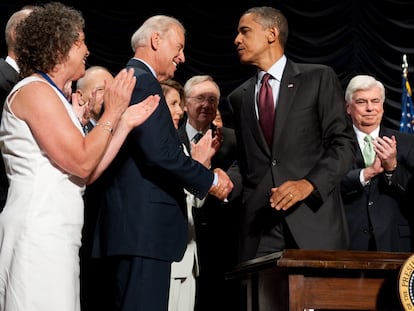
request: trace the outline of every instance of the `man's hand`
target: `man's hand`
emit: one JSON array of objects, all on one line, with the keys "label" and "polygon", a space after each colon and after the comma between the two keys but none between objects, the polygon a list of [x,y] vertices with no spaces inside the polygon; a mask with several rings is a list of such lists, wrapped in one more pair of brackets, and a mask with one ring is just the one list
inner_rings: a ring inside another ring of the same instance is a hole
[{"label": "man's hand", "polygon": [[90,111],[89,104],[84,102],[83,100],[78,93],[73,93],[72,96],[72,101],[71,99],[72,106],[78,118],[82,125],[84,125],[89,122],[90,116]]},{"label": "man's hand", "polygon": [[364,178],[367,182],[377,175],[383,172],[384,170],[384,168],[382,166],[381,161],[378,156],[377,154],[375,157],[375,159],[372,165],[367,167],[363,169]]},{"label": "man's hand", "polygon": [[217,147],[216,138],[212,138],[212,131],[210,128],[197,143],[190,141],[191,147],[191,154],[192,158],[196,160],[205,166],[205,167],[210,168],[211,164],[211,160],[221,146]]},{"label": "man's hand", "polygon": [[218,168],[217,167],[214,171],[218,176],[218,182],[216,186],[213,185],[210,189],[208,193],[218,198],[219,199],[224,201],[232,190],[233,188],[233,184],[229,177],[222,169]]},{"label": "man's hand", "polygon": [[375,151],[377,156],[381,160],[381,164],[385,171],[394,171],[397,166],[397,142],[395,136],[391,136],[391,138],[385,136],[379,137],[373,141]]},{"label": "man's hand", "polygon": [[314,186],[310,182],[305,179],[294,181],[287,181],[278,187],[270,189],[272,193],[270,199],[270,203],[271,207],[277,210],[287,210],[296,203],[303,200],[309,196],[312,192],[314,190]]}]

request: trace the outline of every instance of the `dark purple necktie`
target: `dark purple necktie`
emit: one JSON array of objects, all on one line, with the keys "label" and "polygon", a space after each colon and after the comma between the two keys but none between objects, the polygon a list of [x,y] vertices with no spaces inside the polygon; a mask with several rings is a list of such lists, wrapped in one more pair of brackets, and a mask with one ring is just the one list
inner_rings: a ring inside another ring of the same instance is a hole
[{"label": "dark purple necktie", "polygon": [[259,92],[259,98],[258,96],[259,106],[258,108],[259,112],[259,122],[263,132],[265,139],[269,146],[272,146],[274,115],[274,102],[272,89],[270,85],[268,80],[272,77],[268,72],[263,77],[261,86]]}]

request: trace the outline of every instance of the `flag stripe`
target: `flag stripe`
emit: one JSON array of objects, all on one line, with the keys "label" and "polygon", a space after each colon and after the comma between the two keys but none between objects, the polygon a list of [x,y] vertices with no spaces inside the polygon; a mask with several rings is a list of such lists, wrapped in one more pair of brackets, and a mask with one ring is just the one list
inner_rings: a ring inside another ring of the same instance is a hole
[{"label": "flag stripe", "polygon": [[413,121],[413,111],[414,111],[412,99],[411,94],[411,88],[409,83],[405,76],[403,74],[402,83],[402,90],[401,111],[400,132],[410,133],[414,133],[413,128],[412,119]]}]

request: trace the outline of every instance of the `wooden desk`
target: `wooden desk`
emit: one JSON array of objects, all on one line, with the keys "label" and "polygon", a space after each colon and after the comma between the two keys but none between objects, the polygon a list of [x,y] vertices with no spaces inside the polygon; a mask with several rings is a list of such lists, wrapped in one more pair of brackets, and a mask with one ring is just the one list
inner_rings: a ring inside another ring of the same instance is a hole
[{"label": "wooden desk", "polygon": [[412,254],[408,253],[341,251],[290,250],[285,251],[247,261],[238,265],[234,270],[227,274],[228,281],[238,279],[242,281],[248,311],[277,311],[281,310],[300,311],[310,309],[339,310],[402,310],[398,292],[398,277],[401,266]]}]

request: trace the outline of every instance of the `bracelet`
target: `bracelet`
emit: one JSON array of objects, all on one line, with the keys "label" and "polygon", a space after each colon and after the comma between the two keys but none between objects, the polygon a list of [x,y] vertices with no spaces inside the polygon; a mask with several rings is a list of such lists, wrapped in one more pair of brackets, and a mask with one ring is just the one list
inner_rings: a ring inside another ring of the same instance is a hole
[{"label": "bracelet", "polygon": [[102,124],[99,122],[97,122],[95,126],[101,126],[103,129],[104,130],[108,131],[112,136],[113,134],[113,128],[111,127],[111,123],[110,121],[106,121],[106,122]]}]

